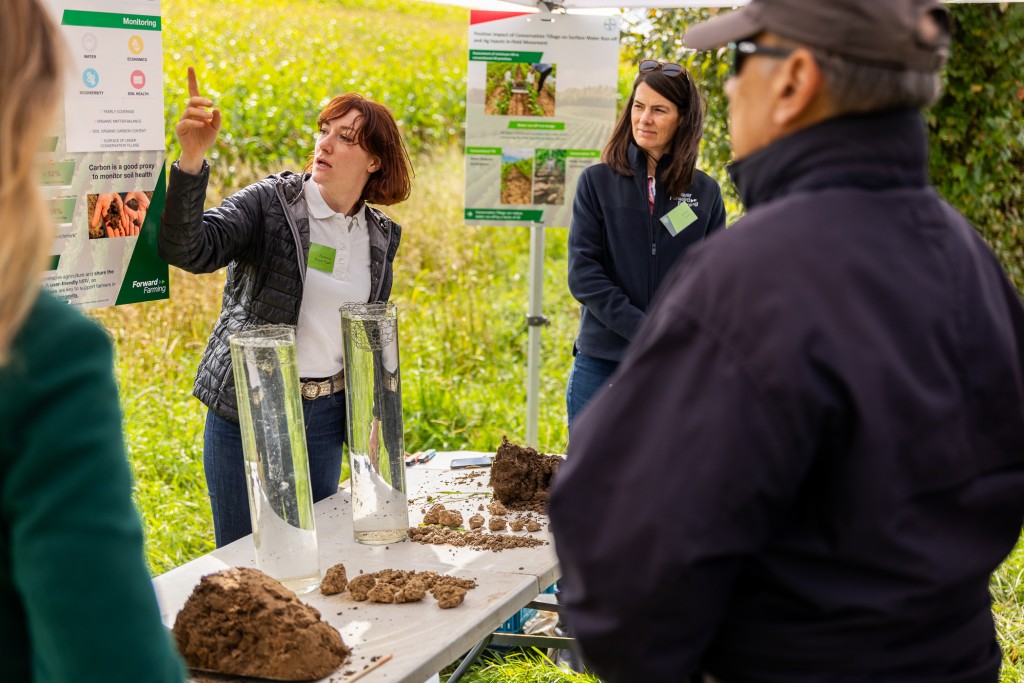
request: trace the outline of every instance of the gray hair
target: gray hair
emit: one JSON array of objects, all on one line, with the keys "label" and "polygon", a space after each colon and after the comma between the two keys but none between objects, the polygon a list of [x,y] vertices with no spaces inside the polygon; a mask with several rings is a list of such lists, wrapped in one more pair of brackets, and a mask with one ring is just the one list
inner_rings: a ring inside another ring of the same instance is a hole
[{"label": "gray hair", "polygon": [[822,69],[827,93],[834,106],[842,113],[865,113],[900,108],[910,108],[925,109],[939,99],[942,85],[939,72],[904,70],[853,61],[814,50],[815,57]]},{"label": "gray hair", "polygon": [[826,90],[833,105],[840,114],[867,113],[902,108],[924,109],[935,103],[941,94],[942,83],[939,71],[920,71],[903,69],[862,61],[855,61],[819,48],[776,36],[778,45],[794,49],[803,48],[810,50],[822,71]]}]

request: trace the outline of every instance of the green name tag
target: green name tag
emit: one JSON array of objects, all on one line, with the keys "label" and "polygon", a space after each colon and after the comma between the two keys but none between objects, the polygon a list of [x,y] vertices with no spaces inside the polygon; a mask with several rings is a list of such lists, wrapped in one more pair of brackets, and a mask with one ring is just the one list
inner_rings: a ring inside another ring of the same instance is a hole
[{"label": "green name tag", "polygon": [[680,202],[676,207],[666,214],[660,219],[673,237],[678,235],[681,231],[697,220],[697,216],[686,202]]},{"label": "green name tag", "polygon": [[329,273],[333,273],[336,253],[337,249],[311,242],[308,261],[308,266],[317,270]]}]

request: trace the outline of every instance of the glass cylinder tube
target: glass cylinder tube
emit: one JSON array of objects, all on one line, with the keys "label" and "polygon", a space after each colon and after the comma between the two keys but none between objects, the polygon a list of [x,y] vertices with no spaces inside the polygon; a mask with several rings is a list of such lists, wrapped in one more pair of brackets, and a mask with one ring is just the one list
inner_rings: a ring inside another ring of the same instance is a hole
[{"label": "glass cylinder tube", "polygon": [[348,444],[350,454],[353,525],[355,540],[367,544],[387,544],[406,540],[409,523],[405,478],[404,445],[399,359],[397,308],[392,302],[365,304],[345,304],[341,309],[345,368]]},{"label": "glass cylinder tube", "polygon": [[257,566],[262,571],[299,594],[315,589],[321,580],[303,415],[297,366],[294,328],[283,326],[267,326],[247,330],[229,337],[229,342],[235,380]]}]

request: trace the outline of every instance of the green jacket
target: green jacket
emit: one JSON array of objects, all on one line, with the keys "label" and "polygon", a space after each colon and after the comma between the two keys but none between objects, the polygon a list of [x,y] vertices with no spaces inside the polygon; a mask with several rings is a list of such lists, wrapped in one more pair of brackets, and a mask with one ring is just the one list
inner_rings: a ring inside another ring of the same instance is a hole
[{"label": "green jacket", "polygon": [[111,341],[97,325],[66,304],[43,291],[15,339],[9,363],[0,369],[0,679],[6,683],[183,682],[185,670],[161,621],[156,598],[144,560],[142,527],[131,499],[131,475],[124,448],[117,388],[113,377]]}]

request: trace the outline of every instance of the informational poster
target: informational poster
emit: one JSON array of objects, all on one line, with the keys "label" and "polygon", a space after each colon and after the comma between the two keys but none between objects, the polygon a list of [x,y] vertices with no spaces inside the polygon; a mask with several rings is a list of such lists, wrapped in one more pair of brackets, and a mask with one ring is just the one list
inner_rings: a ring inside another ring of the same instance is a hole
[{"label": "informational poster", "polygon": [[465,218],[466,224],[568,226],[576,183],[581,172],[597,161],[612,132],[616,113],[620,18],[607,16],[471,11],[467,100]]},{"label": "informational poster", "polygon": [[160,0],[45,0],[61,29],[70,57],[65,73],[64,104],[52,134],[39,151],[40,184],[58,229],[48,270],[43,285],[59,297],[81,308],[92,308],[169,298],[168,265],[157,256],[157,236],[166,193]]}]

